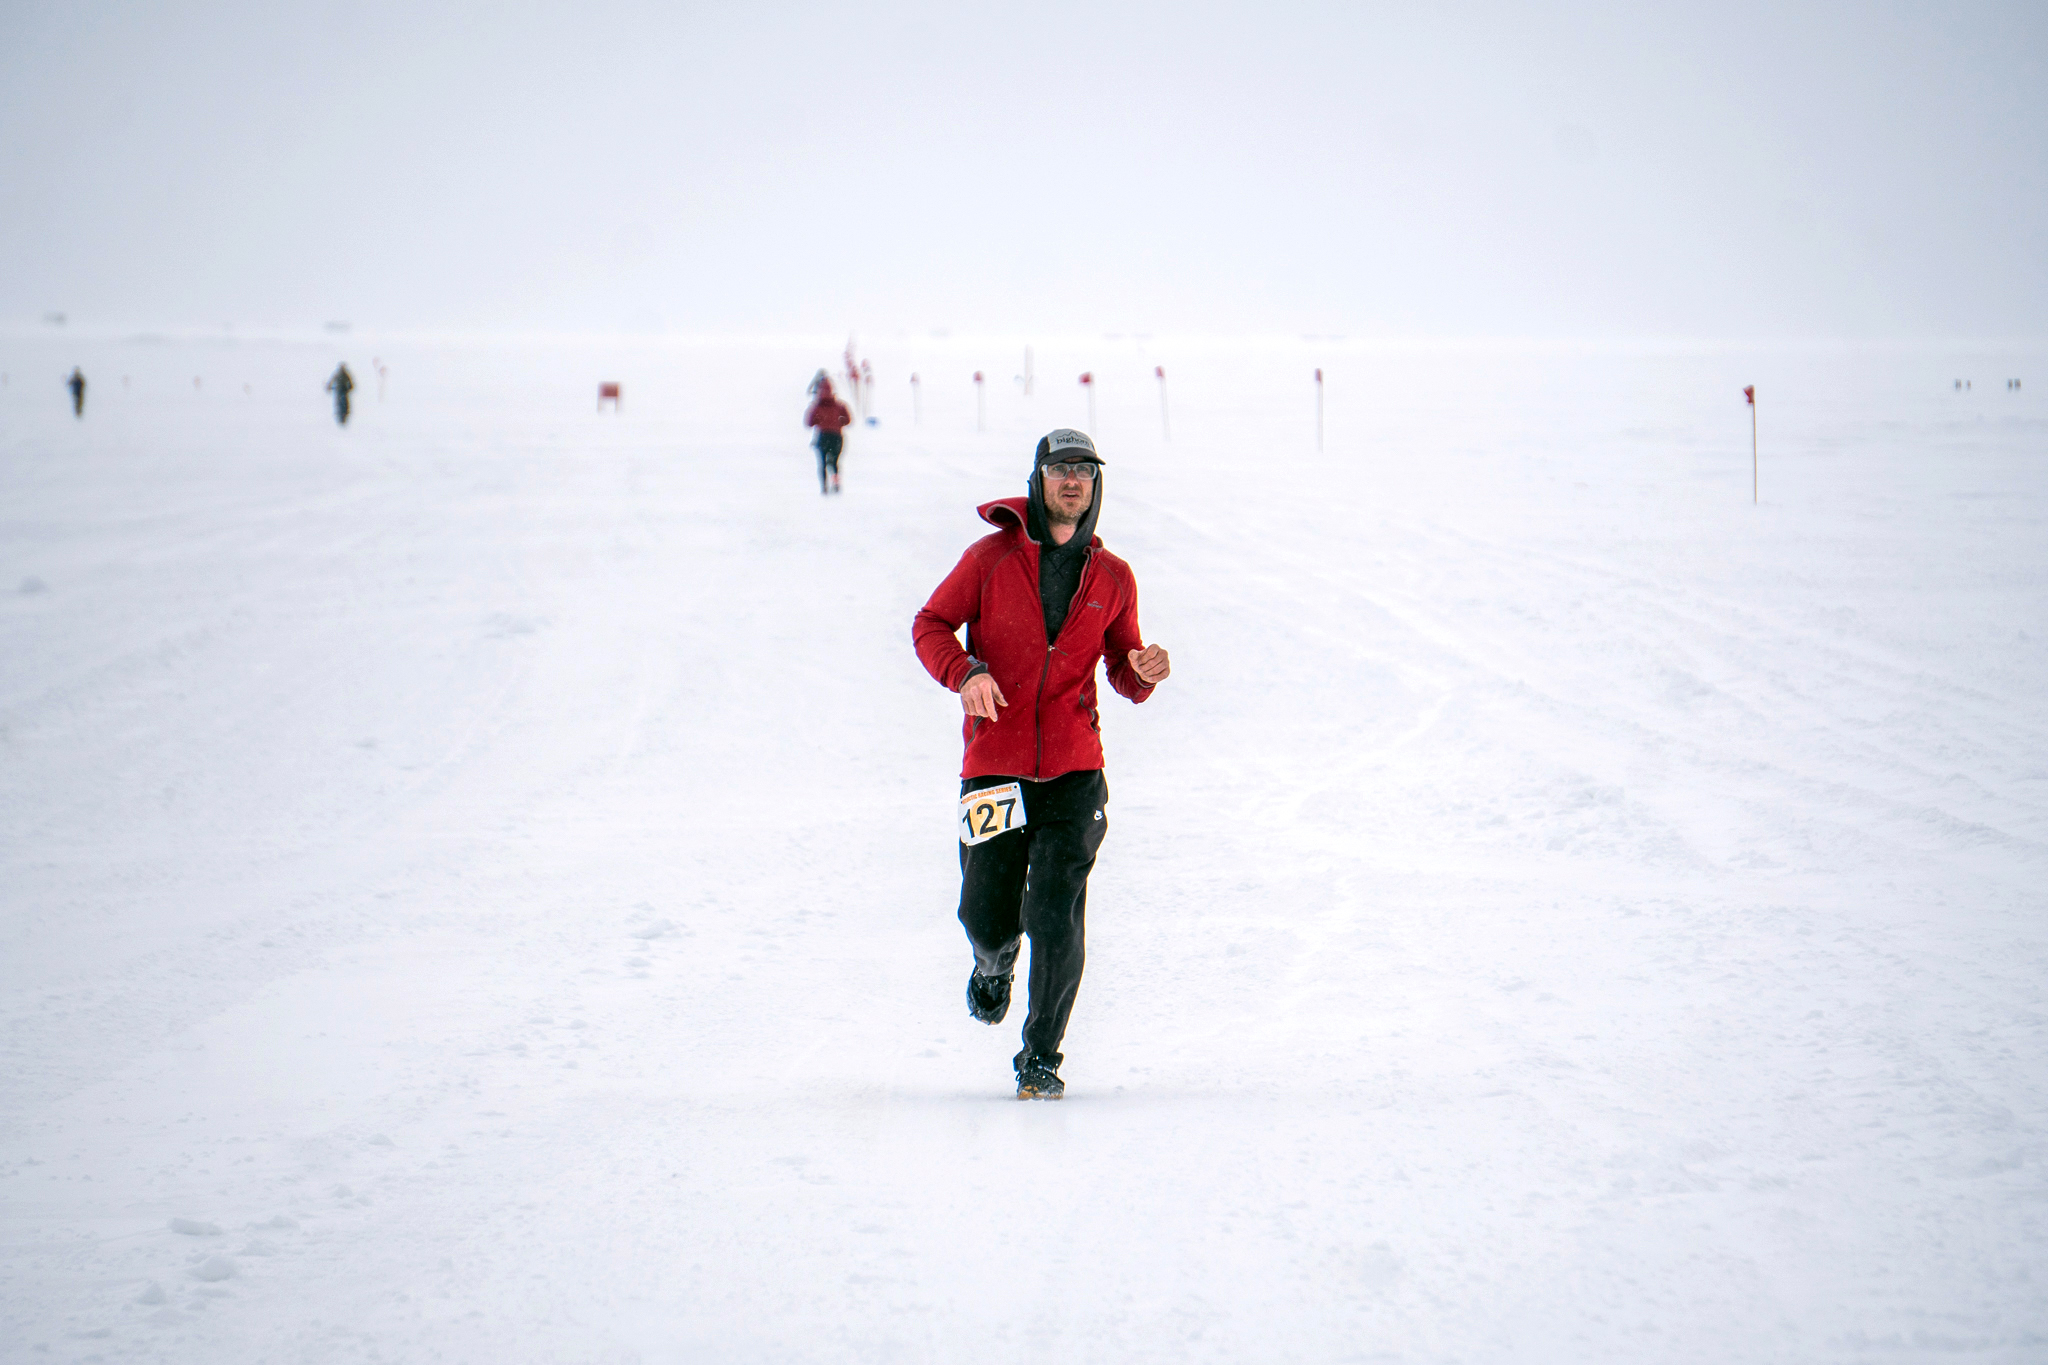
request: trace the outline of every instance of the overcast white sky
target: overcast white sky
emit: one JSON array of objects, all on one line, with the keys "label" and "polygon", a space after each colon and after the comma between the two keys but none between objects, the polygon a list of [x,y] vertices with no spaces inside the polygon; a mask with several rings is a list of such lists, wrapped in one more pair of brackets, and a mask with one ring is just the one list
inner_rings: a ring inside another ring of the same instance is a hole
[{"label": "overcast white sky", "polygon": [[1586,336],[2026,335],[2048,334],[2048,4],[1780,5],[958,4],[112,4],[0,0],[0,324],[62,310],[81,325],[316,325],[727,332],[913,329]]}]

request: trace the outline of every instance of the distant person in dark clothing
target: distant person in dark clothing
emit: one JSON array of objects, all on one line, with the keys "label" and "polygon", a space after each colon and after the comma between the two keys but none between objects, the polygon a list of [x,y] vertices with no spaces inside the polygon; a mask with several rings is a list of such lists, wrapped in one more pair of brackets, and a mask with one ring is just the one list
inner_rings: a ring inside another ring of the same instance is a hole
[{"label": "distant person in dark clothing", "polygon": [[818,455],[821,494],[837,493],[840,489],[838,462],[843,449],[843,431],[852,422],[852,414],[845,404],[837,399],[829,378],[821,371],[813,382],[814,400],[806,415],[806,425],[816,429],[815,445]]},{"label": "distant person in dark clothing", "polygon": [[74,405],[74,413],[76,417],[82,418],[86,387],[87,382],[79,367],[75,367],[66,382],[71,394]]},{"label": "distant person in dark clothing", "polygon": [[339,365],[325,387],[335,395],[335,410],[337,423],[344,426],[348,420],[350,411],[350,395],[356,384],[344,363]]}]

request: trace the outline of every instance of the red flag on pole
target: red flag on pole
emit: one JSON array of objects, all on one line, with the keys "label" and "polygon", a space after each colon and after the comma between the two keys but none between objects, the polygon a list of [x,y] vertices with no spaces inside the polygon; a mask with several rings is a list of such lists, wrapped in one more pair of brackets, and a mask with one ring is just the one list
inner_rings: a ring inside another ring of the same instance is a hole
[{"label": "red flag on pole", "polygon": [[1747,404],[1752,408],[1753,499],[1753,504],[1760,502],[1760,465],[1757,442],[1757,411],[1754,386],[1745,386],[1744,391]]}]

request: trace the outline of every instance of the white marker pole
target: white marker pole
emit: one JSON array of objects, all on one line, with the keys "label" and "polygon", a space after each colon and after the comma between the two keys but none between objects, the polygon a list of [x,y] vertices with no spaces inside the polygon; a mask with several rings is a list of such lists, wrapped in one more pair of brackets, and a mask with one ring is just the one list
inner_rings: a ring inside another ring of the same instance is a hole
[{"label": "white marker pole", "polygon": [[1084,372],[1079,378],[1079,382],[1087,393],[1088,407],[1088,430],[1091,437],[1095,435],[1096,419],[1094,379],[1091,372]]},{"label": "white marker pole", "polygon": [[1757,418],[1754,386],[1745,386],[1744,393],[1752,414],[1753,491],[1753,506],[1760,502],[1760,474],[1758,454],[1757,427]]},{"label": "white marker pole", "polygon": [[1316,447],[1319,453],[1323,450],[1324,441],[1323,394],[1323,371],[1318,367],[1314,372],[1316,403]]},{"label": "white marker pole", "polygon": [[985,431],[985,397],[983,372],[977,370],[973,376],[977,397],[977,432]]}]

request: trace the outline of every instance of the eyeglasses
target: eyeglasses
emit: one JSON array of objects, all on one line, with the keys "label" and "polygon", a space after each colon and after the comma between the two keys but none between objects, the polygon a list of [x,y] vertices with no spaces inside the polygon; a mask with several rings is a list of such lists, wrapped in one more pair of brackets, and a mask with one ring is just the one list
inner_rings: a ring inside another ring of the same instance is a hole
[{"label": "eyeglasses", "polygon": [[1091,462],[1078,463],[1053,463],[1043,466],[1045,474],[1055,479],[1078,478],[1085,481],[1093,481],[1097,476],[1097,466]]}]

